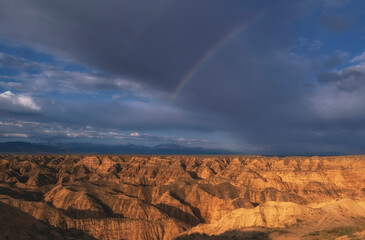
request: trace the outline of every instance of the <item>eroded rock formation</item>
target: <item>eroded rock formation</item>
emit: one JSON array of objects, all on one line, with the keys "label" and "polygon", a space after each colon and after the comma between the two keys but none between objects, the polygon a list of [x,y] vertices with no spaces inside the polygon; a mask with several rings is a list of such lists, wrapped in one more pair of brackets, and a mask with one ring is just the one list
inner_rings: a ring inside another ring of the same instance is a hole
[{"label": "eroded rock formation", "polygon": [[[286,238],[276,232],[270,232],[267,228],[287,228],[288,240],[317,228],[336,227],[344,222],[350,225],[365,225],[365,156],[317,157],[288,157],[284,158],[255,156],[103,156],[61,155],[48,156],[42,155],[0,155],[0,209],[7,209],[0,217],[0,221],[5,223],[7,216],[14,212],[15,217],[0,239],[8,239],[16,235],[12,231],[18,221],[20,226],[24,225],[22,239],[42,238],[46,231],[55,238],[65,239],[188,239],[197,238],[206,239],[213,235],[217,239],[226,237],[240,239],[240,234],[231,231],[244,231],[253,227],[265,227],[258,236],[269,238]],[[27,225],[22,224],[22,213],[31,223]],[[37,227],[44,229],[37,233]],[[301,233],[295,235],[295,228]]]}]

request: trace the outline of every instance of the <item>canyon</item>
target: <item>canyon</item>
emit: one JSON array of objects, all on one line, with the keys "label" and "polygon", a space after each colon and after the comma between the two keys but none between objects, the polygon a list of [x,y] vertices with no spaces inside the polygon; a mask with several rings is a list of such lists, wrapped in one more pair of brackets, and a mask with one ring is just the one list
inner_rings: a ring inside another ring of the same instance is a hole
[{"label": "canyon", "polygon": [[229,156],[131,155],[27,155],[5,154],[0,156],[0,239],[98,239],[102,240],[123,239],[281,239],[365,239],[365,156],[361,155],[353,156],[303,157]]}]

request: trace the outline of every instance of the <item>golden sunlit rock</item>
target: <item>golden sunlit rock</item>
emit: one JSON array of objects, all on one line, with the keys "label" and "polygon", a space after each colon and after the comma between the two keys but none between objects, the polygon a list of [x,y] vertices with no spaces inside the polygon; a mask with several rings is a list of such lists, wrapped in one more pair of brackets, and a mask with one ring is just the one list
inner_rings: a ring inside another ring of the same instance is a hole
[{"label": "golden sunlit rock", "polygon": [[62,155],[1,155],[0,160],[0,239],[176,239],[315,239],[326,234],[330,237],[362,236],[365,229],[365,156],[309,157],[215,156],[112,156]]}]

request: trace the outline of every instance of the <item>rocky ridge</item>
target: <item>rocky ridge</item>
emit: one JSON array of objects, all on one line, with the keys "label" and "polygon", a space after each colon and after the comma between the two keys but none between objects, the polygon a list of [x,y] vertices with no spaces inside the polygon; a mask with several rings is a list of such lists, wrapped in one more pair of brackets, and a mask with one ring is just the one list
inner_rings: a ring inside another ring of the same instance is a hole
[{"label": "rocky ridge", "polygon": [[[311,157],[216,156],[148,156],[120,155],[0,155],[0,208],[25,216],[42,227],[48,235],[37,234],[37,228],[31,227],[24,229],[23,239],[46,239],[51,236],[55,239],[74,239],[76,235],[83,239],[176,239],[206,239],[210,237],[214,239],[241,238],[251,228],[260,228],[257,236],[262,239],[294,239],[314,230],[331,228],[343,225],[365,226],[365,156]],[[281,234],[271,229],[286,229],[287,233]],[[5,225],[7,215],[3,214],[0,219]],[[1,239],[14,235],[10,230]]]}]

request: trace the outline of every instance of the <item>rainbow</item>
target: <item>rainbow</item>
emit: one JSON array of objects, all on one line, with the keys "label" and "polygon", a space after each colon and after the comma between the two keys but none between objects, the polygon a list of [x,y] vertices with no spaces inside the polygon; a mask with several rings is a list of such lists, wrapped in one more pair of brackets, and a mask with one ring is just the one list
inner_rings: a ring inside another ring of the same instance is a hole
[{"label": "rainbow", "polygon": [[197,63],[191,68],[179,83],[177,87],[174,91],[170,98],[169,104],[170,102],[170,104],[174,102],[179,94],[194,77],[199,71],[214,55],[216,53],[226,44],[236,36],[246,29],[247,29],[250,24],[254,22],[266,12],[266,8],[260,11],[255,15],[243,23],[242,23],[235,28],[225,36],[221,39],[201,57]]}]

